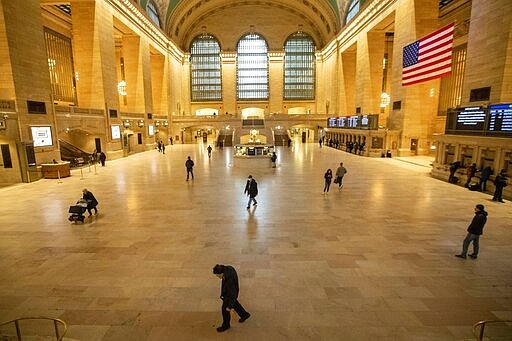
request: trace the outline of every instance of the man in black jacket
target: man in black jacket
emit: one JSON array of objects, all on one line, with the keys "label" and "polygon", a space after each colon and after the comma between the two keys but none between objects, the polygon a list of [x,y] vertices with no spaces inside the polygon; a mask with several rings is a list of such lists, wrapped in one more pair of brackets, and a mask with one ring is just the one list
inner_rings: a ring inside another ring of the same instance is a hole
[{"label": "man in black jacket", "polygon": [[258,193],[257,182],[253,179],[252,175],[249,175],[248,178],[246,186],[244,192],[245,193],[249,196],[249,200],[247,205],[247,209],[250,209],[250,206],[251,202],[254,202],[253,206],[257,206],[257,202],[255,198],[256,197]]},{"label": "man in black jacket", "polygon": [[463,242],[463,246],[462,253],[454,256],[461,258],[466,259],[468,248],[470,243],[473,242],[473,254],[468,255],[472,258],[476,259],[478,255],[479,249],[479,238],[483,233],[483,229],[486,222],[488,213],[484,209],[484,205],[478,204],[475,208],[475,215],[467,230],[469,232]]},{"label": "man in black jacket", "polygon": [[222,308],[223,324],[217,328],[217,332],[222,332],[230,328],[230,313],[233,308],[240,317],[239,322],[242,323],[250,317],[250,315],[237,300],[239,291],[238,277],[236,271],[232,266],[226,265],[222,265],[216,264],[213,269],[213,273],[222,279],[221,294],[220,298],[223,300]]},{"label": "man in black jacket", "polygon": [[87,204],[87,210],[90,216],[92,215],[92,211],[90,210],[94,209],[95,210],[95,214],[97,214],[98,210],[97,209],[98,202],[96,198],[94,197],[93,193],[87,190],[88,189],[83,189],[83,199],[86,200]]}]

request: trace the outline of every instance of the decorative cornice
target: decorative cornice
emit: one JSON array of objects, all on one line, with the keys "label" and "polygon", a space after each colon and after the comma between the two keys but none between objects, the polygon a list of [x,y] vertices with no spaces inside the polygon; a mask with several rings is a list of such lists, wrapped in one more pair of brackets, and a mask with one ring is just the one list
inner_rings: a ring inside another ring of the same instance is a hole
[{"label": "decorative cornice", "polygon": [[397,2],[399,0],[374,0],[369,4],[339,33],[337,37],[330,42],[321,52],[323,61],[324,60],[329,57],[338,47],[342,47],[357,36],[361,32],[368,26],[368,23],[372,22],[375,18]]},{"label": "decorative cornice", "polygon": [[184,54],[167,36],[162,30],[158,27],[141,11],[139,7],[134,4],[129,0],[106,0],[113,8],[127,20],[139,28],[151,40],[171,55],[177,60],[181,62],[183,61]]}]

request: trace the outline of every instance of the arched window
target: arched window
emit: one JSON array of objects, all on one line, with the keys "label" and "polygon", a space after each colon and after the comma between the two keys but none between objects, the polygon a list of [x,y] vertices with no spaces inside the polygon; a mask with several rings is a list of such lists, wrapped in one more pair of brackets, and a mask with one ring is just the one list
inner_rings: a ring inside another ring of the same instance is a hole
[{"label": "arched window", "polygon": [[308,35],[302,32],[297,32],[289,37],[285,43],[284,80],[284,99],[293,100],[311,100],[315,98],[315,45],[313,39]]},{"label": "arched window", "polygon": [[349,5],[348,8],[346,17],[345,24],[348,24],[356,15],[359,12],[360,8],[360,0],[352,0]]},{"label": "arched window", "polygon": [[151,20],[159,27],[160,27],[160,21],[158,13],[156,6],[153,1],[148,1],[146,8],[146,10]]},{"label": "arched window", "polygon": [[192,101],[216,101],[222,99],[221,61],[220,58],[220,45],[216,38],[208,34],[204,33],[195,38],[191,45],[191,55],[190,59],[191,75],[191,97]]},{"label": "arched window", "polygon": [[254,33],[248,33],[239,40],[237,48],[237,96],[238,100],[267,100],[269,96],[268,67],[268,49],[267,44],[264,38],[258,34]]}]

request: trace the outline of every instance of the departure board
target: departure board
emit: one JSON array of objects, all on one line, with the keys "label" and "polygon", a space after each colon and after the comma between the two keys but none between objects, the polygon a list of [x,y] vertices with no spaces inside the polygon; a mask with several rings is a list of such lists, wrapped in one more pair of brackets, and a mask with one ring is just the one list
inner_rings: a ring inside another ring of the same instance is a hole
[{"label": "departure board", "polygon": [[328,118],[327,123],[327,127],[332,128],[337,128],[360,129],[366,129],[373,130],[378,129],[378,125],[379,115],[373,114],[375,115],[370,114],[368,115],[358,115],[348,116],[334,117]]},{"label": "departure board", "polygon": [[463,108],[460,108],[457,113],[456,128],[458,130],[476,130],[474,131],[484,130],[485,121],[486,117],[486,110],[481,107],[467,107]]},{"label": "departure board", "polygon": [[512,104],[498,104],[496,105],[491,105],[489,108],[489,125],[488,130],[494,132],[503,132],[512,133]]}]

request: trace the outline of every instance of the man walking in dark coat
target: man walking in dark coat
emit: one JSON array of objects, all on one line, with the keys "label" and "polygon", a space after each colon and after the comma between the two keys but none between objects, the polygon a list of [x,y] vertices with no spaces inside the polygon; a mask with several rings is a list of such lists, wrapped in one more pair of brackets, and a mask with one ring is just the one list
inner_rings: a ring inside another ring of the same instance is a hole
[{"label": "man walking in dark coat", "polygon": [[249,200],[247,205],[247,209],[250,209],[250,206],[251,202],[254,202],[253,206],[257,206],[257,202],[255,198],[257,196],[258,192],[257,184],[255,180],[253,179],[252,175],[249,175],[248,178],[246,186],[244,192],[245,193],[249,196]]},{"label": "man walking in dark coat", "polygon": [[469,232],[463,242],[463,246],[462,253],[454,256],[461,258],[466,259],[468,248],[470,243],[473,242],[473,253],[469,255],[471,258],[476,259],[478,255],[479,249],[479,238],[483,233],[483,229],[486,222],[488,213],[484,209],[484,205],[478,204],[475,208],[475,215],[467,230]]},{"label": "man walking in dark coat", "polygon": [[230,313],[232,309],[240,316],[239,322],[242,323],[250,317],[250,313],[248,313],[238,301],[239,287],[237,273],[233,267],[228,265],[222,265],[216,264],[213,269],[213,273],[221,279],[222,279],[221,292],[221,298],[223,302],[222,307],[223,324],[217,328],[217,332],[223,332],[230,328]]},{"label": "man walking in dark coat", "polygon": [[490,166],[488,166],[486,167],[480,171],[480,191],[485,192],[486,192],[486,184],[490,177],[492,173],[492,170]]},{"label": "man walking in dark coat", "polygon": [[188,156],[187,161],[186,160],[185,164],[187,171],[187,177],[186,181],[189,181],[189,175],[191,175],[192,180],[194,179],[193,170],[194,162],[192,161],[190,156]]}]

